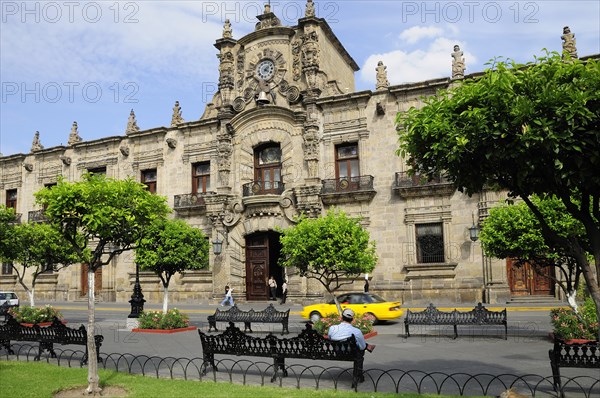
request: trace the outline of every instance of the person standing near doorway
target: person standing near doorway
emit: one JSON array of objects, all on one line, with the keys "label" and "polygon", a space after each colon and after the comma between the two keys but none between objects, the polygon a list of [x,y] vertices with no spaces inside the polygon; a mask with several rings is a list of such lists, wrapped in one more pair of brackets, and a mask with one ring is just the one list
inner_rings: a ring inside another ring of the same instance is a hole
[{"label": "person standing near doorway", "polygon": [[287,298],[288,288],[287,280],[285,278],[282,285],[282,298],[280,304],[285,304]]},{"label": "person standing near doorway", "polygon": [[277,283],[272,275],[269,277],[268,284],[270,295],[270,300],[274,300],[275,301],[277,300],[276,295]]}]

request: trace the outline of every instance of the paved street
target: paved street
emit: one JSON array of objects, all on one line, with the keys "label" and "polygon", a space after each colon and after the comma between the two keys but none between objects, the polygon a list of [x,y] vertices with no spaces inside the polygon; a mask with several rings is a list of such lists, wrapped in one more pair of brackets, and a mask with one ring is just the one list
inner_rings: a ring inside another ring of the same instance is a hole
[{"label": "paved street", "polygon": [[[459,338],[452,340],[452,327],[411,327],[411,338],[405,338],[403,319],[375,326],[378,335],[368,341],[377,346],[374,352],[365,354],[364,370],[397,370],[405,372],[415,372],[476,375],[487,374],[497,376],[506,374],[520,376],[533,374],[545,377],[552,375],[547,351],[553,346],[547,336],[550,330],[549,307],[526,307],[508,306],[508,340],[503,339],[503,326],[479,327],[458,327]],[[127,303],[98,303],[96,307],[97,334],[101,334],[105,337],[101,354],[126,354],[165,358],[202,358],[202,353],[199,336],[196,331],[168,334],[133,333],[126,329],[126,319],[131,309]],[[207,316],[215,311],[219,304],[206,302],[195,305],[173,305],[190,316],[190,324],[204,331],[208,329]],[[87,323],[87,302],[67,303],[50,303],[60,309],[71,328]],[[278,310],[290,308],[290,337],[304,329],[305,321],[299,315],[301,305],[275,305]],[[252,328],[256,336],[265,335],[270,332],[280,336],[281,324],[254,324]],[[586,376],[598,379],[597,369],[562,369],[562,375],[567,377]],[[330,366],[351,367],[346,363],[327,363],[323,361],[291,360],[285,365]],[[268,303],[240,303],[240,309],[264,309]],[[151,304],[145,308],[159,310],[161,305]],[[227,325],[219,322],[220,331]],[[466,306],[459,309],[472,309]],[[488,307],[497,310],[498,306]],[[232,357],[234,361],[242,358]]]}]

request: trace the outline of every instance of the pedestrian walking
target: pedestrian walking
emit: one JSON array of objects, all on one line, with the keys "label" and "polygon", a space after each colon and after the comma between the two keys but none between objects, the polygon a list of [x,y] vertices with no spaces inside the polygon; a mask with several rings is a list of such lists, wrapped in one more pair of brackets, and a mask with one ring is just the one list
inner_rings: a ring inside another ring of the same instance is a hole
[{"label": "pedestrian walking", "polygon": [[276,295],[277,283],[272,275],[269,277],[268,284],[270,296],[270,300],[274,300],[275,301],[277,300]]},{"label": "pedestrian walking", "polygon": [[230,286],[225,286],[225,296],[220,305],[223,306],[227,304],[233,306],[234,304],[234,300],[232,296],[232,294],[233,288],[228,287]]},{"label": "pedestrian walking", "polygon": [[287,280],[285,278],[284,281],[282,285],[282,298],[280,304],[285,304],[287,298],[288,288]]}]

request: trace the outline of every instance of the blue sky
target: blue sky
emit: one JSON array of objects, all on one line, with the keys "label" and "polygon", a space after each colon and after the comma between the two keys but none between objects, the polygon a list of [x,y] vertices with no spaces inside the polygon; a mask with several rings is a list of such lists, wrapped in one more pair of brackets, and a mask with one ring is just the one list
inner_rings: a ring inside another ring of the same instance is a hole
[{"label": "blue sky", "polygon": [[[0,0],[0,78],[2,91],[0,101],[0,153],[7,155],[29,152],[35,132],[39,130],[41,142],[46,148],[67,143],[73,120],[78,122],[80,136],[85,140],[124,134],[130,110],[134,109],[140,129],[145,129],[169,125],[174,101],[180,101],[185,121],[198,120],[216,89],[218,76],[215,40],[221,37],[223,20],[231,19],[234,39],[252,31],[265,1],[61,1],[28,2]],[[464,52],[468,73],[484,70],[487,61],[496,56],[502,56],[525,62],[542,53],[542,49],[561,51],[562,26],[569,26],[575,34],[579,56],[600,54],[600,1],[588,1],[422,1],[378,0],[315,1],[317,16],[326,19],[342,43],[361,68],[356,74],[356,90],[374,89],[376,61],[384,60],[391,85],[450,75],[452,46],[458,43]],[[273,1],[270,7],[285,25],[293,26],[303,14],[306,1]]]}]

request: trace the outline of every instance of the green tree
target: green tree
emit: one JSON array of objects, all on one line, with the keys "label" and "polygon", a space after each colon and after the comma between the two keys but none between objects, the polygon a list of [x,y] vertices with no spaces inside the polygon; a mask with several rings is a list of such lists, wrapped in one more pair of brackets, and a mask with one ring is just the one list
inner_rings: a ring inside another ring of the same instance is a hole
[{"label": "green tree", "polygon": [[14,243],[14,235],[13,231],[16,224],[16,215],[13,208],[9,208],[3,205],[0,205],[0,261],[5,262],[12,262],[17,252],[13,249]]},{"label": "green tree", "polygon": [[301,276],[318,280],[334,298],[339,313],[341,314],[341,307],[335,296],[334,292],[344,285],[351,284],[363,273],[370,273],[378,262],[374,242],[369,240],[371,235],[360,225],[359,220],[347,216],[344,212],[331,210],[324,217],[312,218],[301,217],[296,225],[283,231],[280,240],[282,246],[281,250],[280,265],[286,267],[297,267]]},{"label": "green tree", "polygon": [[[11,259],[12,267],[15,271],[17,275],[17,280],[29,296],[31,307],[35,306],[35,301],[34,296],[36,283],[38,276],[44,272],[51,271],[56,272],[78,261],[78,258],[71,244],[54,228],[51,225],[42,223],[26,223],[15,225],[13,229],[12,249],[14,254]],[[28,269],[32,270],[31,279],[31,288],[24,282],[25,274]]]},{"label": "green tree", "polygon": [[[562,278],[552,278],[565,293],[572,308],[578,313],[578,306],[575,300],[580,279],[581,271],[576,262],[565,250],[557,246],[549,247],[543,237],[539,221],[523,201],[516,204],[509,204],[493,208],[483,224],[480,236],[485,255],[501,258],[514,258],[518,267],[528,262],[535,271],[541,274],[541,270],[546,267],[555,267],[561,274]],[[587,246],[585,232],[582,224],[567,213],[562,202],[554,196],[541,199],[536,195],[532,195],[531,199],[554,230],[567,239],[577,239]]]},{"label": "green tree", "polygon": [[114,180],[98,174],[85,174],[79,182],[68,182],[62,179],[50,189],[45,188],[35,194],[37,202],[44,206],[47,219],[64,237],[72,246],[76,253],[80,262],[88,265],[88,313],[87,344],[89,357],[88,364],[88,393],[94,394],[100,391],[95,340],[95,309],[94,272],[111,261],[114,256],[126,250],[132,249],[145,229],[157,218],[164,218],[169,211],[164,198],[152,194],[146,190],[144,185],[130,179],[124,180]]},{"label": "green tree", "polygon": [[196,270],[208,267],[209,249],[209,244],[205,234],[199,229],[192,227],[180,220],[157,219],[146,231],[138,243],[136,249],[136,261],[142,270],[151,270],[159,276],[163,286],[163,313],[167,313],[168,305],[168,289],[170,280],[175,273],[182,272],[186,270]]},{"label": "green tree", "polygon": [[568,239],[554,229],[530,198],[531,194],[554,195],[563,202],[567,212],[584,226],[596,270],[596,276],[600,274],[600,163],[600,65],[596,59],[583,60],[563,58],[555,53],[540,58],[524,66],[511,61],[494,63],[482,76],[464,81],[454,88],[427,99],[422,109],[411,109],[405,114],[398,114],[396,121],[401,126],[399,154],[406,157],[414,172],[432,177],[439,173],[445,175],[461,191],[470,195],[491,188],[508,190],[510,195],[521,198],[537,218],[547,247],[559,247],[576,261],[584,276],[588,288],[600,314],[600,285],[586,254],[585,245],[578,239]]}]

